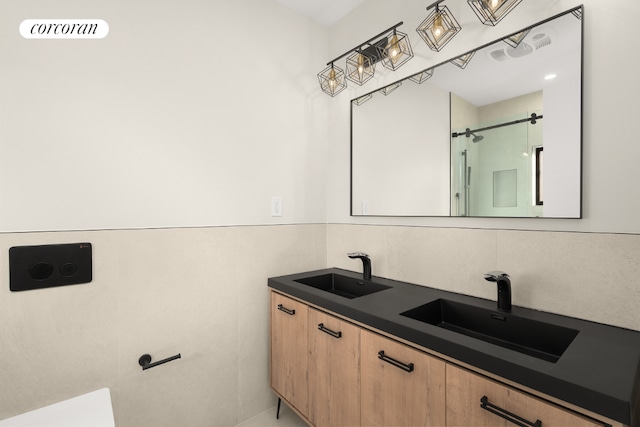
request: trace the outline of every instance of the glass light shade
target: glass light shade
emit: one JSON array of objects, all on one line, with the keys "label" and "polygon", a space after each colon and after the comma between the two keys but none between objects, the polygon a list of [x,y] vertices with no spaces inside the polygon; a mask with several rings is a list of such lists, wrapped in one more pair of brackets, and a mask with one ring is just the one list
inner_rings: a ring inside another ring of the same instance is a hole
[{"label": "glass light shade", "polygon": [[361,85],[365,83],[373,77],[375,73],[375,63],[373,63],[370,57],[360,52],[355,52],[355,53],[347,57],[346,64],[346,78],[355,83]]},{"label": "glass light shade", "polygon": [[514,48],[517,48],[518,46],[527,35],[530,31],[530,29],[529,29],[513,35],[502,40],[509,45]]},{"label": "glass light shade", "polygon": [[433,76],[434,70],[433,68],[430,68],[414,75],[409,77],[410,80],[418,84],[420,84],[427,80]]},{"label": "glass light shade", "polygon": [[446,6],[440,7],[436,6],[435,10],[431,12],[416,30],[421,37],[430,48],[435,51],[439,51],[462,29]]},{"label": "glass light shade", "polygon": [[413,52],[407,34],[400,32],[394,29],[391,33],[387,35],[387,43],[381,46],[380,45],[381,52],[380,52],[382,59],[381,61],[383,66],[394,71],[404,64],[413,57]]},{"label": "glass light shade", "polygon": [[398,82],[397,82],[382,88],[380,90],[385,96],[391,93],[401,86],[402,84],[402,82],[400,81]]},{"label": "glass light shade", "polygon": [[347,85],[346,83],[344,71],[338,67],[336,67],[332,64],[318,74],[319,81],[322,91],[333,97],[345,89]]},{"label": "glass light shade", "polygon": [[457,66],[462,69],[466,68],[466,67],[469,63],[474,55],[475,55],[476,51],[471,52],[458,57],[450,61],[453,64]]},{"label": "glass light shade", "polygon": [[467,0],[467,2],[483,24],[494,26],[499,22],[523,0]]}]

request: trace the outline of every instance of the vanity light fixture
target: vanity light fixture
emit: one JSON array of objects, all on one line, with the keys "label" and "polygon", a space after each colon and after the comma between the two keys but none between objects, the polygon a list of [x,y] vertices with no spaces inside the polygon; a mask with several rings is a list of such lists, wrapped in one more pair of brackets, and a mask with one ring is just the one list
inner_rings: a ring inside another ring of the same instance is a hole
[{"label": "vanity light fixture", "polygon": [[528,29],[521,32],[515,34],[504,39],[502,40],[506,43],[515,49],[521,43],[531,30],[532,29]]},{"label": "vanity light fixture", "polygon": [[333,97],[344,90],[347,85],[345,79],[344,71],[338,67],[334,66],[333,62],[330,62],[328,67],[318,74],[318,77],[322,91]]},{"label": "vanity light fixture", "polygon": [[386,45],[381,49],[382,63],[383,66],[394,71],[404,64],[414,56],[408,36],[404,33],[400,32],[394,27],[393,30],[386,37],[388,41]]},{"label": "vanity light fixture", "polygon": [[475,55],[476,51],[472,51],[472,52],[467,53],[451,60],[450,62],[455,65],[462,69],[466,68],[466,67],[469,63],[473,57]]},{"label": "vanity light fixture", "polygon": [[472,8],[472,9],[483,24],[494,26],[498,23],[519,4],[523,0],[467,0],[467,2]]},{"label": "vanity light fixture", "polygon": [[400,81],[395,83],[394,83],[382,88],[380,90],[385,96],[388,95],[394,91],[402,85],[402,82]]},{"label": "vanity light fixture", "polygon": [[372,78],[375,73],[375,65],[370,56],[366,55],[359,49],[354,53],[346,58],[346,78],[359,85],[362,85]]},{"label": "vanity light fixture", "polygon": [[[347,79],[359,85],[363,84],[372,78],[375,73],[375,63],[380,62],[387,68],[395,70],[413,57],[413,52],[407,35],[396,29],[404,22],[400,22],[395,25],[331,61],[327,62],[328,67],[318,74],[318,77],[322,91],[332,96],[336,95],[347,87]],[[341,68],[334,66],[335,62],[348,55],[346,65],[346,74]]]},{"label": "vanity light fixture", "polygon": [[413,75],[409,77],[410,80],[418,84],[420,84],[432,77],[434,72],[434,68],[430,68],[419,73]]},{"label": "vanity light fixture", "polygon": [[427,7],[427,10],[434,9],[420,25],[416,30],[431,50],[439,51],[462,29],[449,10],[446,6],[438,6],[445,0],[439,0]]}]

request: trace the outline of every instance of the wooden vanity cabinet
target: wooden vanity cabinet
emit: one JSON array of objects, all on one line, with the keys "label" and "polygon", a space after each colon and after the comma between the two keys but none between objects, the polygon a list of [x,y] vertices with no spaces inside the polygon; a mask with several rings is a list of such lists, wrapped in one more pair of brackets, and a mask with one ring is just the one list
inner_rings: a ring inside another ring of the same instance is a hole
[{"label": "wooden vanity cabinet", "polygon": [[480,427],[512,426],[535,427],[602,427],[607,425],[553,404],[534,397],[447,362],[446,371],[447,427],[475,426]]},{"label": "wooden vanity cabinet", "polygon": [[410,347],[369,331],[361,330],[361,372],[362,426],[445,426],[445,362]]},{"label": "wooden vanity cabinet", "polygon": [[295,300],[271,291],[271,315],[271,353],[270,368],[271,386],[274,391],[304,416],[308,416],[308,386],[307,382],[308,362],[308,306]]},{"label": "wooden vanity cabinet", "polygon": [[[454,427],[471,426],[512,427],[625,427],[608,419],[609,424],[590,418],[599,416],[556,400],[552,402],[516,388],[517,384],[506,384],[472,371],[473,367],[462,368],[452,360],[446,361],[427,353],[425,349],[414,347],[350,322],[345,318],[311,307],[305,303],[271,290],[271,388],[308,423],[316,427],[439,426]],[[589,415],[579,414],[576,409]]]},{"label": "wooden vanity cabinet", "polygon": [[337,427],[360,426],[360,328],[350,323],[310,307],[309,314],[309,419],[317,427],[324,427],[333,426]]}]

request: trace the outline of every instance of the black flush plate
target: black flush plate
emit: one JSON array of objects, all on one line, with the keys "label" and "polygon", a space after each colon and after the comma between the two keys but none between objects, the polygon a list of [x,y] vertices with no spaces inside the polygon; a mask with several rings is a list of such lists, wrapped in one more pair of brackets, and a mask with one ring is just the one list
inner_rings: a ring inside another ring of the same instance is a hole
[{"label": "black flush plate", "polygon": [[31,246],[18,246],[9,248],[10,286],[10,291],[21,291],[92,282],[92,243],[74,243],[72,244],[62,244]]}]

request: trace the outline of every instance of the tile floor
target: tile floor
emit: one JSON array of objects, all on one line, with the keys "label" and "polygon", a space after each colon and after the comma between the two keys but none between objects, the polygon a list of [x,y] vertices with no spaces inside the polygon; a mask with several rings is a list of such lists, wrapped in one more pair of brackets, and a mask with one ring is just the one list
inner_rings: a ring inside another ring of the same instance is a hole
[{"label": "tile floor", "polygon": [[284,403],[282,403],[280,413],[279,419],[276,419],[276,408],[275,406],[265,411],[260,414],[237,425],[236,427],[307,427],[307,424]]}]

